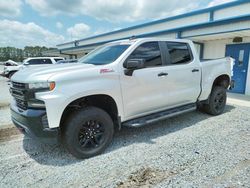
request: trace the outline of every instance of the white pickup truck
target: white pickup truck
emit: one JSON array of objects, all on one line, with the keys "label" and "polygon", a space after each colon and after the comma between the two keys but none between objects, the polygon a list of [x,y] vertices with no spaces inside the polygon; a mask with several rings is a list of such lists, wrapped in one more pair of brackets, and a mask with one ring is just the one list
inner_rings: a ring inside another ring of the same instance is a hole
[{"label": "white pickup truck", "polygon": [[198,108],[212,115],[218,115],[224,112],[227,97],[226,91],[230,84],[233,60],[229,58],[200,62],[193,42],[186,40],[174,40],[147,38],[112,42],[98,48],[80,59],[78,64],[63,64],[39,67],[31,67],[18,71],[11,79],[11,92],[14,99],[11,105],[12,120],[17,127],[26,134],[44,140],[55,140],[63,143],[70,153],[79,158],[87,158],[102,153],[112,140],[115,130],[120,130],[123,126],[138,127],[154,123],[169,117],[192,111]]}]

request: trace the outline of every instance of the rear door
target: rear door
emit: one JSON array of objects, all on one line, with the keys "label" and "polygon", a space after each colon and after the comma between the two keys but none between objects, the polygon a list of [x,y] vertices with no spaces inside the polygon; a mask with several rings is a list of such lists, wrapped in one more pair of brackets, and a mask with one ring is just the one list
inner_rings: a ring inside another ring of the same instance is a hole
[{"label": "rear door", "polygon": [[201,70],[199,62],[200,61],[195,59],[190,47],[188,43],[166,42],[166,56],[167,65],[165,68],[164,72],[167,72],[168,76],[166,77],[165,82],[164,92],[167,94],[165,100],[164,98],[164,103],[168,106],[174,107],[196,102],[201,90],[200,86],[201,78]]}]

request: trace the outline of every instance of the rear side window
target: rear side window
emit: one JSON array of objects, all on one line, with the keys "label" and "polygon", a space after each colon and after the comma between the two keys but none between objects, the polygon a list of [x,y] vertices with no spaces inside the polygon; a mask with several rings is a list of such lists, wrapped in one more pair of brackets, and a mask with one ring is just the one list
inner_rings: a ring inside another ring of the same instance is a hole
[{"label": "rear side window", "polygon": [[162,64],[161,54],[158,42],[149,42],[142,44],[133,51],[131,55],[130,55],[128,59],[144,59],[145,61],[145,66],[148,67],[161,66]]},{"label": "rear side window", "polygon": [[52,64],[52,63],[51,59],[43,59],[43,64]]},{"label": "rear side window", "polygon": [[27,62],[31,65],[48,64],[52,64],[52,61],[49,59],[32,59]]},{"label": "rear side window", "polygon": [[55,58],[54,60],[57,62],[61,60],[65,60],[61,58]]},{"label": "rear side window", "polygon": [[181,43],[167,42],[167,46],[170,58],[170,63],[173,64],[182,64],[189,63],[192,59],[192,55],[189,49],[189,48],[188,44],[184,43]]}]

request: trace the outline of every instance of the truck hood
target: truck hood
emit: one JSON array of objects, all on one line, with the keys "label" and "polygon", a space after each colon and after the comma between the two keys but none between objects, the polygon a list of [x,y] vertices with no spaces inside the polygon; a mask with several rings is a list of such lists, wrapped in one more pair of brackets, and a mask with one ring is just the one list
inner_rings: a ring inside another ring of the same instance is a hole
[{"label": "truck hood", "polygon": [[86,64],[72,63],[70,64],[58,64],[46,65],[26,66],[22,67],[17,73],[15,73],[11,79],[12,81],[26,83],[34,82],[39,81],[46,81],[52,76],[59,73],[68,72],[72,70],[85,69],[92,68],[95,66],[91,64]]}]

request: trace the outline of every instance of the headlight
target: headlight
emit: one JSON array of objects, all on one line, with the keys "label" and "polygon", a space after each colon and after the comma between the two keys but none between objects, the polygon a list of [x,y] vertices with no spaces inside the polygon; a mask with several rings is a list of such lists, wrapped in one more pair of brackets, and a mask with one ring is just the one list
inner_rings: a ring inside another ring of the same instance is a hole
[{"label": "headlight", "polygon": [[30,88],[28,89],[43,89],[41,90],[45,89],[50,90],[50,91],[54,89],[55,87],[55,82],[38,82],[36,83],[29,83],[28,87]]}]

